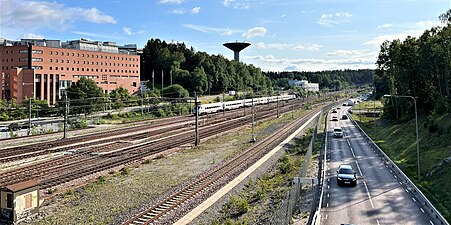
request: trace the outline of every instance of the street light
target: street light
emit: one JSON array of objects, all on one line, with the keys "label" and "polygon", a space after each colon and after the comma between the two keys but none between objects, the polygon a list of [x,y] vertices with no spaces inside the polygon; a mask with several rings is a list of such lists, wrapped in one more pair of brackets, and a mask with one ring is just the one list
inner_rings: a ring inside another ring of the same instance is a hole
[{"label": "street light", "polygon": [[421,178],[420,173],[420,161],[419,144],[419,139],[418,141],[419,136],[418,129],[418,120],[417,111],[416,98],[412,96],[393,95],[391,95],[385,94],[384,97],[393,97],[406,98],[410,98],[414,100],[415,115],[416,127],[416,137],[417,155],[417,160],[418,176],[418,180],[422,179]]}]

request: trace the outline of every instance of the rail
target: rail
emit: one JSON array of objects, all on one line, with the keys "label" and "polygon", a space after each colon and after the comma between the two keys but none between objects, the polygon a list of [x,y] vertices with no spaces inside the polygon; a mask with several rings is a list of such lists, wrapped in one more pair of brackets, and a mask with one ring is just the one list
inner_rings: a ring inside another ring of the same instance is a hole
[{"label": "rail", "polygon": [[349,118],[355,125],[359,130],[363,137],[365,137],[368,143],[376,152],[387,166],[391,168],[394,172],[398,174],[398,176],[402,182],[410,192],[418,201],[429,215],[434,220],[434,224],[449,225],[447,221],[441,214],[433,205],[421,191],[397,165],[387,156],[384,151],[377,146],[377,145],[367,134],[351,116],[347,113]]}]

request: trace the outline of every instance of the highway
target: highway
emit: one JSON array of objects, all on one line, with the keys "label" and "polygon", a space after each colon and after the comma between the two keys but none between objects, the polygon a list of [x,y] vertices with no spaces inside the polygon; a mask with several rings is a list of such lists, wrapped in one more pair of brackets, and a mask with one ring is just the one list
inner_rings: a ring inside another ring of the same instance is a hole
[{"label": "highway", "polygon": [[[328,138],[326,170],[326,175],[324,183],[324,197],[321,212],[322,220],[322,224],[330,225],[345,224],[420,224],[425,225],[429,224],[434,225],[431,221],[428,215],[417,201],[402,184],[396,175],[379,159],[377,155],[366,142],[358,130],[349,119],[344,120],[340,118],[350,107],[340,106],[342,108],[336,113],[329,113],[328,124]],[[337,186],[336,172],[340,164],[350,164],[356,172],[358,179],[357,186],[353,187],[349,186]],[[344,138],[332,138],[333,128],[338,126],[342,126],[344,133]],[[337,116],[339,121],[331,121],[332,116]]]}]

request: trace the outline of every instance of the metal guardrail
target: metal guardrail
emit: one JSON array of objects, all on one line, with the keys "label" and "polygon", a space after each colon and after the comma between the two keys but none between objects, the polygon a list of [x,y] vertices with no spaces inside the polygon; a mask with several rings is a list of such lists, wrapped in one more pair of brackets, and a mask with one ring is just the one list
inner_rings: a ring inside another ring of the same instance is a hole
[{"label": "metal guardrail", "polygon": [[385,165],[391,168],[398,176],[402,183],[418,201],[418,203],[422,205],[422,209],[429,214],[434,224],[449,225],[449,223],[433,205],[415,184],[410,180],[408,176],[404,174],[402,170],[387,156],[383,150],[378,147],[376,143],[368,136],[354,119],[347,113],[349,118],[355,125],[359,130],[361,134],[365,137],[368,143],[376,152],[379,156]]},{"label": "metal guardrail", "polygon": [[[325,121],[324,134],[325,139],[324,142],[324,151],[320,153],[320,157],[318,177],[318,183],[321,190],[320,192],[319,203],[315,206],[317,206],[316,212],[314,213],[313,217],[311,216],[312,219],[309,224],[321,225],[321,210],[323,202],[324,194],[324,183],[326,172],[326,167],[325,169],[326,163],[327,149],[328,143],[327,122],[327,113],[326,113],[324,117]],[[327,109],[327,111],[325,109],[325,113],[326,112],[330,111]],[[323,113],[324,115],[324,110]]]}]

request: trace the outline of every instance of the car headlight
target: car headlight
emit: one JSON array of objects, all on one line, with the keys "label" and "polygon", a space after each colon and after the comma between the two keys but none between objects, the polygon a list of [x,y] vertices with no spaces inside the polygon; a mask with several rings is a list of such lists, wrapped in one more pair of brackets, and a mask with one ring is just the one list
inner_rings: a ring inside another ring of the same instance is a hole
[{"label": "car headlight", "polygon": [[341,177],[337,177],[338,180],[342,180],[342,178]]}]

